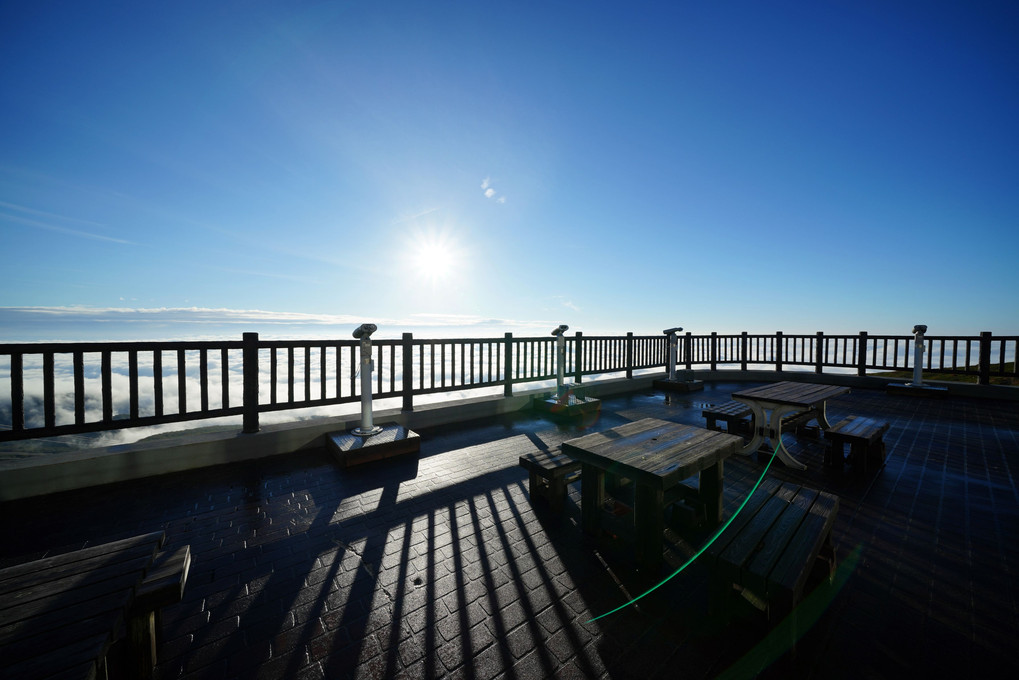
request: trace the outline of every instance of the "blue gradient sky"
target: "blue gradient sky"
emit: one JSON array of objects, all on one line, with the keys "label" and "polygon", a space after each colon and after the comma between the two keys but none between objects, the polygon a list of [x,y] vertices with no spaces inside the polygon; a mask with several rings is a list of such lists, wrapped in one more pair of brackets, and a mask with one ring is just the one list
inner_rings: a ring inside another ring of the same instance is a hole
[{"label": "blue gradient sky", "polygon": [[591,3],[97,2],[5,3],[0,7],[0,238],[4,253],[0,308],[0,340],[31,339],[45,306],[50,338],[78,339],[86,319],[164,318],[137,336],[172,335],[189,308],[243,322],[228,333],[273,330],[272,318],[295,314],[336,324],[373,319],[388,336],[420,327],[470,329],[489,335],[568,323],[573,331],[655,333],[674,324],[699,332],[907,332],[925,322],[931,334],[1019,333],[1017,254],[1019,250],[1019,4],[1003,2]]}]

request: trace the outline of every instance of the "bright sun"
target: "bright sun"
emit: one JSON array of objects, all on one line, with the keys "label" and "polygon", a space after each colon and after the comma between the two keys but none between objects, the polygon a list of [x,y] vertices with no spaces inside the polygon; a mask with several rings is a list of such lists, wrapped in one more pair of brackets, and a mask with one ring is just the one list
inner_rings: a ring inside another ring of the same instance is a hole
[{"label": "bright sun", "polygon": [[460,273],[464,264],[464,260],[462,250],[454,237],[446,232],[426,232],[422,231],[412,237],[409,255],[413,271],[419,278],[434,284],[448,281]]}]

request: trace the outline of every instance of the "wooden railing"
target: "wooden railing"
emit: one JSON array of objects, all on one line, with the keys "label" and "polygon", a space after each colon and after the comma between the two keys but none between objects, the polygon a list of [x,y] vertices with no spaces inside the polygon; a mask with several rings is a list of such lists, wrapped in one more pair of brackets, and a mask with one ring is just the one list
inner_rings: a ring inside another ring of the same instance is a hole
[{"label": "wooden railing", "polygon": [[[241,415],[245,433],[259,430],[259,413],[351,403],[360,400],[358,340],[260,340],[256,333],[245,333],[241,341],[211,342],[72,343],[0,344],[0,441],[92,432]],[[415,396],[502,386],[504,395],[512,395],[515,385],[556,379],[556,339],[549,337],[442,339],[416,339],[406,332],[401,339],[373,339],[373,399],[400,398],[404,410],[413,410]],[[867,371],[912,370],[913,337],[904,335],[748,334],[686,334],[680,338],[677,365],[683,367],[795,370],[842,370],[866,376]],[[668,369],[666,336],[585,336],[579,333],[566,339],[565,375],[578,383],[586,376],[622,373],[631,378],[637,370]],[[988,331],[977,336],[929,336],[925,339],[924,370],[975,376],[980,384],[988,384],[992,376],[1018,378],[1014,364],[1019,336],[993,336]]]}]

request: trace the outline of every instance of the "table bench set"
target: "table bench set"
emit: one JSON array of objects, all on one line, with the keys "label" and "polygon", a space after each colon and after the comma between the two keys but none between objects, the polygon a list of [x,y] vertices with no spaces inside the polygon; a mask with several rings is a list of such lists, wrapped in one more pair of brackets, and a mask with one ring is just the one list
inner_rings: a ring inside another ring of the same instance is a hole
[{"label": "table bench set", "polygon": [[[735,453],[750,455],[759,450],[775,452],[783,463],[798,470],[806,468],[781,443],[782,430],[801,430],[813,420],[826,439],[825,465],[841,465],[847,443],[853,467],[865,467],[868,460],[884,460],[883,435],[889,424],[851,415],[833,426],[826,419],[826,400],[848,392],[848,387],[782,382],[733,393],[731,402],[703,409],[707,428],[648,418],[563,442],[561,449],[520,456],[520,465],[529,472],[531,499],[543,498],[554,511],[562,511],[568,483],[580,476],[582,528],[590,536],[600,536],[607,477],[630,479],[634,484],[633,519],[638,569],[654,579],[661,575],[665,507],[682,499],[700,507],[708,530],[721,525],[724,460]],[[735,590],[768,613],[772,622],[794,613],[815,562],[827,563],[830,577],[836,560],[831,534],[838,508],[837,496],[769,478],[764,480],[739,513],[705,552],[711,564],[715,609]],[[697,490],[681,482],[698,474]]]},{"label": "table bench set", "polygon": [[0,676],[12,678],[50,678],[85,679],[113,677],[150,678],[156,659],[161,609],[181,600],[191,564],[190,548],[185,545],[173,551],[163,550],[165,535],[160,531],[29,562],[0,570]]}]

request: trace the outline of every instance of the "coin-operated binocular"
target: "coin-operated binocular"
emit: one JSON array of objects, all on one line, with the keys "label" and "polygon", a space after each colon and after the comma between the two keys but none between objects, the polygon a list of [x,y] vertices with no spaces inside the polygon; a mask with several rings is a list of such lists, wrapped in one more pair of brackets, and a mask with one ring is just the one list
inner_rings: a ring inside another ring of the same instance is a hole
[{"label": "coin-operated binocular", "polygon": [[359,368],[361,379],[361,423],[359,427],[353,429],[352,433],[357,436],[366,437],[379,433],[383,428],[374,425],[372,410],[372,374],[374,367],[374,363],[372,359],[372,348],[371,335],[378,329],[375,324],[365,323],[353,331],[353,337],[360,340],[360,364]]},{"label": "coin-operated binocular", "polygon": [[562,400],[565,395],[564,381],[565,363],[565,333],[569,328],[567,324],[562,324],[551,331],[551,335],[556,336],[557,356],[557,389],[556,391],[557,399]]},{"label": "coin-operated binocular", "polygon": [[678,333],[683,331],[683,327],[673,327],[675,328],[666,329],[662,332],[668,337],[668,380],[676,380],[676,373],[675,369],[677,361],[678,351]]},{"label": "coin-operated binocular", "polygon": [[923,356],[925,352],[925,340],[924,335],[927,330],[927,325],[918,324],[913,327],[914,341],[914,357],[913,380],[909,385],[919,387],[923,386],[922,377]]}]

